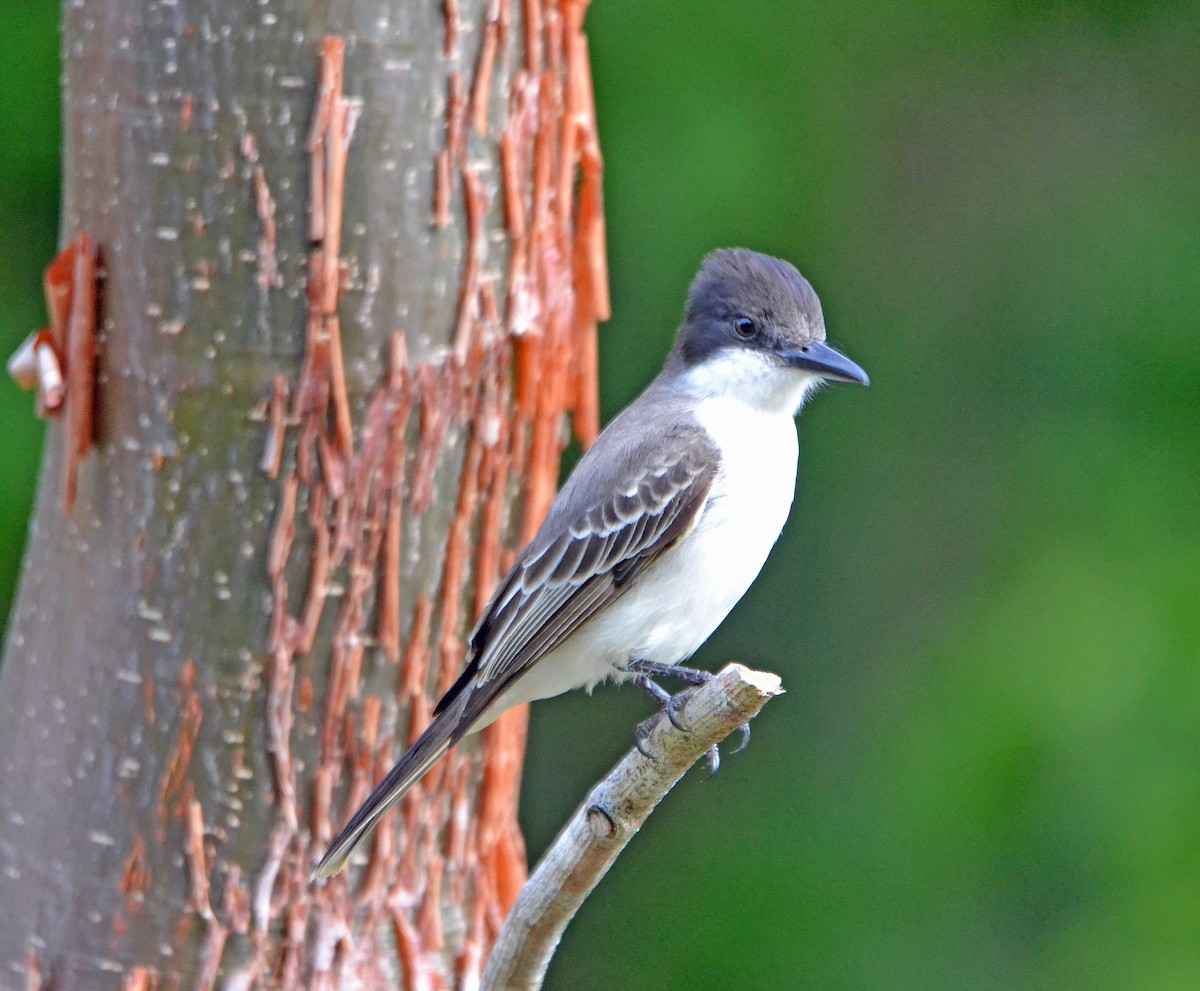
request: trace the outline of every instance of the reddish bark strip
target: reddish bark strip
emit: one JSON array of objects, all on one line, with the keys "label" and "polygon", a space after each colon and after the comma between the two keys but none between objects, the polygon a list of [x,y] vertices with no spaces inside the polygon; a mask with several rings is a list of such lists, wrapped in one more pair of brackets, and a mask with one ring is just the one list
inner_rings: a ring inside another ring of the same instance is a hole
[{"label": "reddish bark strip", "polygon": [[332,828],[330,810],[332,800],[333,778],[332,767],[322,766],[316,770],[312,792],[312,810],[310,826],[315,842],[319,845],[327,844],[332,838]]},{"label": "reddish bark strip", "polygon": [[484,249],[484,220],[487,210],[487,196],[474,170],[469,165],[463,164],[462,175],[466,205],[467,241],[464,251],[465,265],[459,296],[458,319],[454,346],[455,358],[460,364],[466,361],[471,342],[470,336],[479,321],[478,302],[478,283],[480,275],[481,259]]},{"label": "reddish bark strip", "polygon": [[77,240],[78,249],[73,274],[70,313],[67,323],[66,356],[65,369],[67,380],[66,412],[68,417],[63,506],[65,513],[69,514],[75,501],[79,466],[94,442],[95,373],[97,320],[97,269],[98,257],[95,245],[87,234],[81,234]]},{"label": "reddish bark strip", "polygon": [[409,494],[409,502],[414,512],[419,515],[425,512],[433,496],[433,477],[449,425],[454,398],[448,385],[457,385],[453,378],[448,384],[439,383],[439,371],[453,373],[452,365],[448,361],[441,371],[430,365],[422,366],[417,372],[416,386],[421,426],[413,477]]},{"label": "reddish bark strip", "polygon": [[526,224],[523,181],[518,171],[515,144],[517,139],[511,130],[506,130],[501,137],[500,149],[506,225],[514,238],[518,240],[524,237],[526,232]]},{"label": "reddish bark strip", "polygon": [[384,556],[383,583],[380,594],[379,617],[377,634],[380,645],[389,661],[394,664],[400,661],[400,581],[402,502],[397,493],[393,492],[388,495],[388,503]]},{"label": "reddish bark strip", "polygon": [[65,351],[67,321],[71,310],[71,301],[74,269],[79,247],[79,238],[69,244],[47,267],[44,273],[43,285],[47,308],[50,318],[50,330],[60,351]]},{"label": "reddish bark strip", "polygon": [[460,671],[464,650],[462,635],[463,622],[460,613],[466,581],[469,533],[476,514],[478,473],[482,450],[481,430],[477,427],[471,430],[463,466],[457,507],[450,528],[445,547],[440,608],[442,620],[438,643],[441,664],[436,691],[440,695],[449,689]]},{"label": "reddish bark strip", "polygon": [[212,991],[216,988],[219,969],[229,930],[214,918],[209,918],[208,923],[208,932],[201,953],[201,968],[195,983],[196,991]]},{"label": "reddish bark strip", "polygon": [[524,0],[525,48],[525,65],[527,70],[532,73],[540,72],[542,64],[542,40],[544,27],[542,16],[542,0]]},{"label": "reddish bark strip", "polygon": [[429,983],[423,978],[420,958],[421,954],[421,945],[416,931],[405,912],[398,906],[393,906],[389,914],[403,978],[402,987],[409,991],[425,991]]},{"label": "reddish bark strip", "polygon": [[309,236],[312,241],[318,243],[324,240],[326,219],[325,212],[326,205],[325,154],[325,148],[333,103],[340,97],[344,72],[344,39],[331,36],[323,40],[320,63],[320,79],[316,105],[308,142],[310,161]]},{"label": "reddish bark strip", "polygon": [[278,512],[268,555],[268,574],[273,580],[282,577],[295,535],[295,519],[296,505],[299,483],[295,475],[285,478]]},{"label": "reddish bark strip", "polygon": [[327,317],[335,312],[339,294],[339,280],[338,269],[341,234],[348,128],[347,104],[340,92],[341,72],[337,76],[338,84],[330,110],[329,124],[322,143],[325,157],[325,187],[324,191],[326,218],[322,247],[320,280],[320,312]]},{"label": "reddish bark strip", "polygon": [[449,226],[451,201],[453,196],[453,169],[461,166],[465,155],[466,143],[466,93],[463,78],[459,72],[455,71],[448,75],[446,106],[446,141],[444,149],[438,154],[435,166],[435,188],[433,224],[436,229],[442,230]]},{"label": "reddish bark strip", "polygon": [[250,895],[242,883],[242,875],[241,866],[229,863],[226,867],[225,886],[222,902],[223,913],[231,931],[245,935],[250,929],[251,914]]},{"label": "reddish bark strip", "polygon": [[412,403],[408,377],[406,344],[402,332],[397,332],[392,339],[388,387],[391,422],[384,425],[386,449],[382,465],[383,481],[387,488],[386,495],[387,505],[385,529],[382,585],[380,596],[377,636],[387,658],[393,664],[398,663],[401,656],[400,607],[402,522],[407,449],[406,434]]},{"label": "reddish bark strip", "polygon": [[120,889],[127,899],[127,909],[133,911],[139,907],[153,879],[146,862],[146,845],[141,833],[135,830],[130,852],[125,861],[120,883]]},{"label": "reddish bark strip", "polygon": [[193,910],[203,918],[207,920],[214,918],[210,899],[208,862],[204,847],[204,834],[203,811],[199,801],[189,801],[186,822],[186,838],[184,848],[184,855],[188,864],[191,889],[191,902]]},{"label": "reddish bark strip", "polygon": [[459,17],[459,7],[458,0],[444,0],[443,4],[445,27],[444,54],[447,59],[453,58],[457,46]]},{"label": "reddish bark strip", "polygon": [[156,713],[155,706],[155,684],[153,678],[144,675],[141,687],[141,695],[143,710],[143,714],[147,725],[154,725]]},{"label": "reddish bark strip", "polygon": [[63,461],[63,513],[70,516],[76,498],[79,466],[95,441],[95,392],[98,309],[98,250],[88,233],[80,233],[46,269],[43,282],[51,327],[31,336],[8,363],[8,371],[24,388],[38,387],[38,416],[49,416],[65,409],[65,457]]},{"label": "reddish bark strip", "polygon": [[[65,380],[71,321],[82,322],[88,336],[95,337],[95,251],[87,234],[80,234],[44,270],[43,285],[50,326],[30,335],[9,359],[6,370],[22,389],[37,389],[37,416],[44,418],[58,414],[69,394]],[[68,469],[73,458],[75,425],[68,416]],[[92,293],[90,301],[76,298],[76,284],[83,285],[84,293]],[[84,378],[94,374],[94,352],[90,361],[84,363]],[[79,346],[85,348],[95,346],[84,339]],[[86,269],[89,264],[92,270],[90,281]],[[86,381],[76,388],[90,388]],[[82,415],[91,415],[87,408]]]},{"label": "reddish bark strip", "polygon": [[454,167],[461,167],[466,147],[466,89],[462,75],[457,72],[451,72],[448,78],[447,129],[447,148],[450,165]]},{"label": "reddish bark strip", "polygon": [[577,109],[577,120],[584,134],[581,156],[580,214],[577,224],[577,239],[585,243],[596,319],[605,322],[611,315],[602,186],[603,163],[600,148],[589,52],[587,37],[580,31],[577,36],[575,70],[582,78],[582,103]]},{"label": "reddish bark strip", "polygon": [[[432,606],[432,599],[429,594],[423,592],[418,597],[413,611],[411,631],[401,671],[402,679],[399,687],[404,701],[415,707],[419,700],[426,699],[429,688],[427,684],[430,653],[430,637]],[[410,715],[409,742],[413,740],[423,727],[418,725],[419,721],[414,710]]]},{"label": "reddish bark strip", "polygon": [[331,361],[330,374],[335,415],[336,436],[340,454],[347,459],[351,456],[353,448],[353,431],[350,407],[344,371],[340,324],[336,314],[330,313],[326,319],[326,331],[328,335]]},{"label": "reddish bark strip", "polygon": [[203,710],[199,698],[189,684],[194,676],[194,668],[189,661],[185,667],[182,680],[184,685],[185,699],[182,708],[178,734],[169,757],[160,783],[157,814],[156,818],[158,830],[162,833],[169,815],[168,804],[181,794],[203,718]]},{"label": "reddish bark strip", "polygon": [[[330,567],[330,532],[325,526],[318,526],[314,533],[314,546],[308,590],[308,596],[301,624],[296,631],[295,648],[299,653],[306,653],[312,650],[317,635],[317,631],[328,592],[328,583]],[[324,501],[319,498],[322,490],[316,487],[313,491],[315,505]]]},{"label": "reddish bark strip", "polygon": [[253,134],[246,133],[242,138],[241,149],[243,155],[252,167],[252,180],[254,189],[256,210],[262,229],[258,244],[259,282],[266,289],[280,288],[282,284],[276,257],[276,236],[275,203],[267,182],[264,169],[260,163],[256,139]]},{"label": "reddish bark strip", "polygon": [[472,122],[477,133],[481,138],[487,135],[491,86],[499,37],[499,25],[496,20],[489,19],[484,29],[484,34],[472,92]]},{"label": "reddish bark strip", "polygon": [[122,979],[121,991],[152,991],[158,984],[157,980],[145,966],[138,965],[129,970]]},{"label": "reddish bark strip", "polygon": [[269,429],[259,468],[271,479],[277,478],[281,466],[284,450],[287,402],[289,390],[289,384],[285,376],[279,375],[274,378],[268,409],[268,418]]},{"label": "reddish bark strip", "polygon": [[26,972],[25,991],[41,991],[43,986],[40,959],[35,948],[30,947],[26,959]]}]

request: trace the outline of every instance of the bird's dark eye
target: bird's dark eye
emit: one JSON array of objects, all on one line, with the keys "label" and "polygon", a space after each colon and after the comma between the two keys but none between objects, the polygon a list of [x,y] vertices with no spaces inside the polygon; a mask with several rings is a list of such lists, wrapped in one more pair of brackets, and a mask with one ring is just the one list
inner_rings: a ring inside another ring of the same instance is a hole
[{"label": "bird's dark eye", "polygon": [[754,321],[748,317],[743,316],[735,319],[734,324],[734,328],[737,335],[743,339],[748,339],[754,336],[757,331],[757,327]]}]

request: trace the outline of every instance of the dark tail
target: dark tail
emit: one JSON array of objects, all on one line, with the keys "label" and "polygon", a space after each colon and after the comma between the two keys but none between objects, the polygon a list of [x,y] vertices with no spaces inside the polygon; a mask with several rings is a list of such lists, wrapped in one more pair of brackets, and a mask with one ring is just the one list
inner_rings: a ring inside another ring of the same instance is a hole
[{"label": "dark tail", "polygon": [[313,881],[328,878],[340,871],[357,844],[374,828],[380,817],[410,789],[463,734],[462,716],[469,693],[462,692],[455,703],[439,715],[405,753],[344,827],[311,875]]}]

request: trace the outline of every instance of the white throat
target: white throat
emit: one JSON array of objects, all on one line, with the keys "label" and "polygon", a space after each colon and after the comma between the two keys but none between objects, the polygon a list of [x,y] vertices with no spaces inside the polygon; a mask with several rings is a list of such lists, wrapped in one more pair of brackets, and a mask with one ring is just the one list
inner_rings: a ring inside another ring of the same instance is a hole
[{"label": "white throat", "polygon": [[725,398],[739,402],[761,413],[796,416],[806,399],[822,383],[820,377],[804,371],[779,365],[764,353],[746,349],[722,349],[704,362],[689,369],[683,374],[683,388],[700,400]]}]

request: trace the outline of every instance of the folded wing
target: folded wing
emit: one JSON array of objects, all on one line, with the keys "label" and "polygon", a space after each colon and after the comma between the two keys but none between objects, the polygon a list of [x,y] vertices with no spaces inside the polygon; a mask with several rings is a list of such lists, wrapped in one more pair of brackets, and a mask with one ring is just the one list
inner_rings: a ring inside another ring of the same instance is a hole
[{"label": "folded wing", "polygon": [[704,509],[718,465],[718,456],[706,434],[699,429],[677,430],[651,444],[644,442],[618,461],[608,457],[594,459],[608,471],[587,470],[593,466],[582,462],[539,532],[496,591],[471,638],[471,659],[461,677],[437,706],[436,713],[448,708],[462,691],[471,690],[477,701],[469,706],[466,723],[548,652],[560,645],[595,614],[618,598],[648,566],[691,530]]}]

